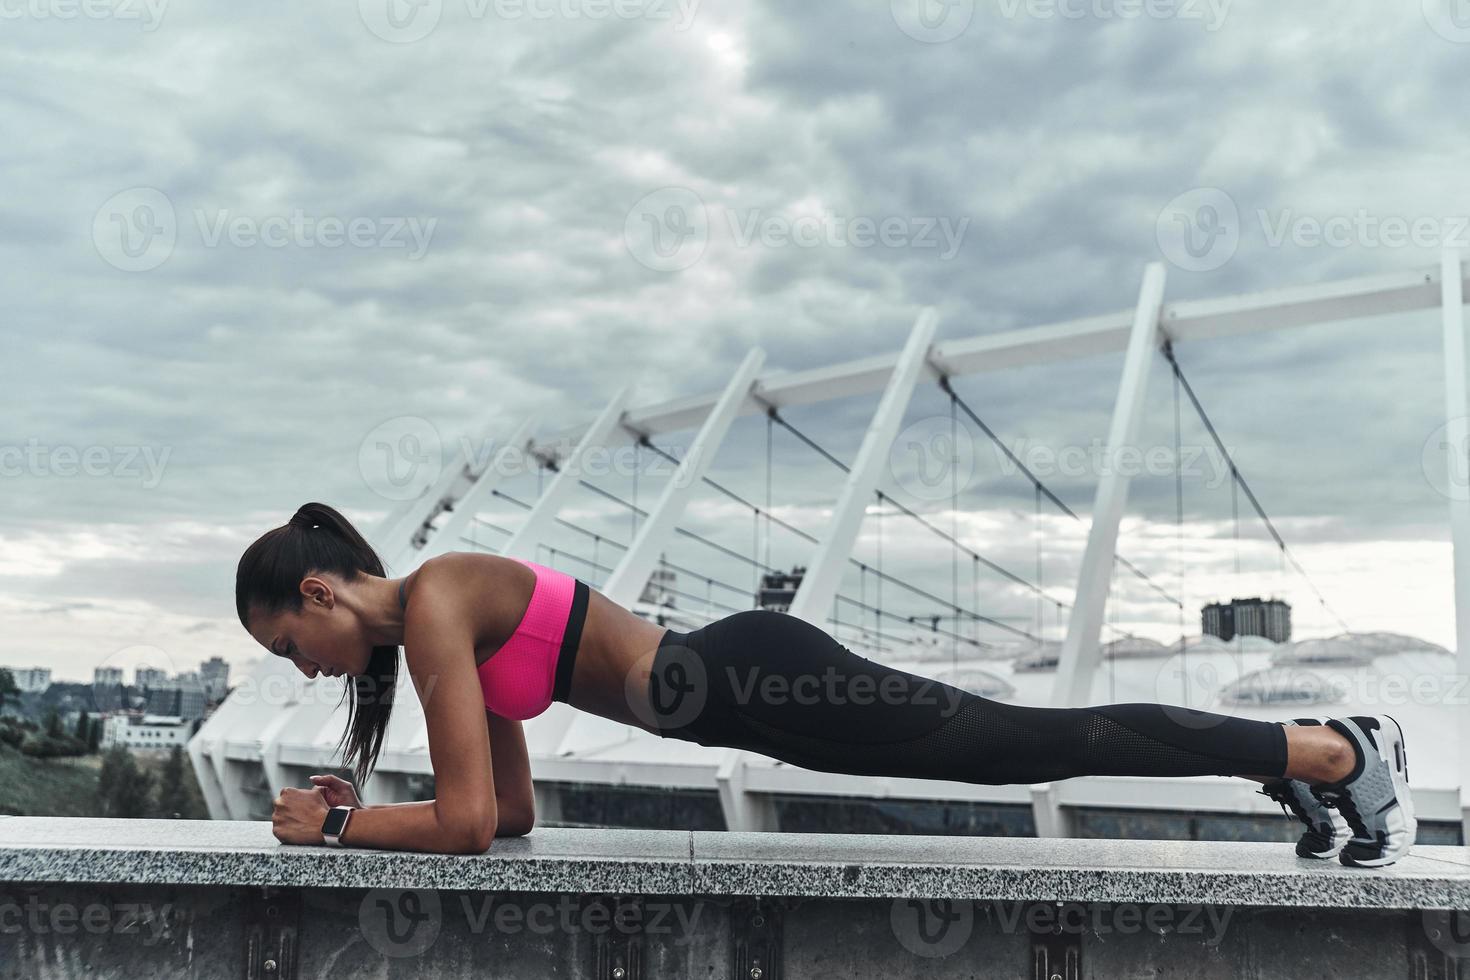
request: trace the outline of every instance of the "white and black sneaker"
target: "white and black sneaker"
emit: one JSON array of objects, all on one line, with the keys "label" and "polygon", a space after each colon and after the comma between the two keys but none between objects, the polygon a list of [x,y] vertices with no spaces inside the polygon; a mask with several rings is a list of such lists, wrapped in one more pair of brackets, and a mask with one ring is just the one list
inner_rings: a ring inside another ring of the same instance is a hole
[{"label": "white and black sneaker", "polygon": [[1328,719],[1325,723],[1351,742],[1356,756],[1353,770],[1341,781],[1314,785],[1310,791],[1323,805],[1340,810],[1354,832],[1338,856],[1344,865],[1377,867],[1389,865],[1408,854],[1416,838],[1417,826],[1407,774],[1407,762],[1402,729],[1391,716],[1381,715]]},{"label": "white and black sneaker", "polygon": [[[1338,856],[1354,832],[1338,809],[1326,806],[1313,795],[1310,784],[1294,779],[1282,779],[1264,785],[1258,792],[1280,804],[1285,812],[1295,817],[1308,828],[1296,844],[1296,853],[1302,858],[1329,859]],[[1304,718],[1283,722],[1284,725],[1320,725],[1326,723],[1327,718]]]}]

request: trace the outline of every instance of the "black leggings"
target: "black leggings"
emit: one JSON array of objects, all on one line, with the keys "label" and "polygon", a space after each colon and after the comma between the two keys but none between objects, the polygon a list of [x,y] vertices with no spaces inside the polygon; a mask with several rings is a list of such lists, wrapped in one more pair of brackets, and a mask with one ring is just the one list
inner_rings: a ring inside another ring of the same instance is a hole
[{"label": "black leggings", "polygon": [[1153,703],[1133,703],[1074,708],[1042,708],[1006,704],[859,657],[819,627],[786,613],[756,609],[738,612],[689,632],[667,631],[653,660],[648,693],[658,734],[708,745],[750,750],[806,769],[861,775],[932,778],[986,784],[1038,783],[1084,775],[1285,775],[1286,741],[1284,725]]}]

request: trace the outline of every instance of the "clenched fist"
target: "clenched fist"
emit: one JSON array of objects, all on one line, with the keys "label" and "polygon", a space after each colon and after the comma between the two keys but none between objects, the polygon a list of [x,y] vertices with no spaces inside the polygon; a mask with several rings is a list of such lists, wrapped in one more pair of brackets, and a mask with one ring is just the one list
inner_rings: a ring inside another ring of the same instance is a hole
[{"label": "clenched fist", "polygon": [[272,821],[274,834],[282,843],[307,845],[312,844],[320,845],[326,843],[321,831],[323,822],[330,808],[323,787],[317,786],[310,789],[290,787],[283,788],[273,802]]}]

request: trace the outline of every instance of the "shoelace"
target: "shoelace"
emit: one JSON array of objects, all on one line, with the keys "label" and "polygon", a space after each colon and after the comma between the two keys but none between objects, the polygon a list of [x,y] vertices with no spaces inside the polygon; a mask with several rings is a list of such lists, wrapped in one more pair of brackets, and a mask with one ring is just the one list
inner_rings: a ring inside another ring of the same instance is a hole
[{"label": "shoelace", "polygon": [[1310,789],[1313,796],[1326,807],[1337,809],[1341,812],[1357,836],[1364,838],[1369,837],[1355,802],[1346,789],[1331,789],[1325,790],[1313,785]]},{"label": "shoelace", "polygon": [[1295,794],[1291,792],[1287,783],[1283,781],[1278,784],[1267,784],[1257,791],[1258,795],[1264,795],[1281,805],[1283,814],[1289,817],[1294,816],[1310,828],[1314,828],[1313,824],[1306,814]]}]

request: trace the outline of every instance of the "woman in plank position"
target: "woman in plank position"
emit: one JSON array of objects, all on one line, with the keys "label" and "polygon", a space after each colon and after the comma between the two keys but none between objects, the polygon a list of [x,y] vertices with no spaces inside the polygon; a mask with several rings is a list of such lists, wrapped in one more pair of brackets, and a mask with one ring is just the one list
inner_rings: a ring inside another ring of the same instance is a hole
[{"label": "woman in plank position", "polygon": [[623,608],[581,580],[537,563],[478,553],[443,553],[403,578],[389,579],[378,556],[344,516],[326,504],[309,503],[246,549],[237,569],[237,609],[242,625],[266,650],[291,660],[306,676],[347,677],[352,696],[343,740],[359,786],[375,766],[398,682],[399,648],[424,710],[437,796],[425,802],[362,806],[351,783],[331,775],[312,776],[313,789],[283,788],[274,803],[273,830],[282,842],[479,854],[498,836],[524,835],[534,826],[532,779],[521,724],[557,701],[661,736],[752,751],[808,769],[862,775],[1027,784],[1085,775],[1238,776],[1252,780],[1306,826],[1296,853],[1366,866],[1389,865],[1408,852],[1416,832],[1401,727],[1387,715],[1265,722],[1149,702],[1052,709],[1006,704],[859,657],[817,626],[782,612],[743,610],[686,633],[659,626]]}]

